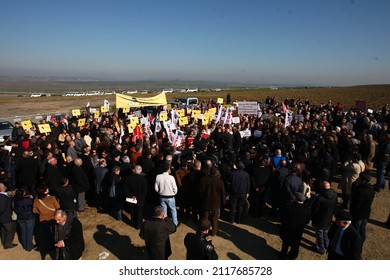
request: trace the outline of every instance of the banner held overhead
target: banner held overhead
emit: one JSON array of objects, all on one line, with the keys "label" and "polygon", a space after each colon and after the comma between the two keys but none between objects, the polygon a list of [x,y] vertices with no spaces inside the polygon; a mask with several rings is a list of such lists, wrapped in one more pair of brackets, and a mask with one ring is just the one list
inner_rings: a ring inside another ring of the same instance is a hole
[{"label": "banner held overhead", "polygon": [[152,97],[145,98],[141,98],[129,96],[121,94],[116,94],[116,108],[135,107],[156,106],[165,105],[167,104],[166,95],[165,93],[161,93],[157,95]]}]

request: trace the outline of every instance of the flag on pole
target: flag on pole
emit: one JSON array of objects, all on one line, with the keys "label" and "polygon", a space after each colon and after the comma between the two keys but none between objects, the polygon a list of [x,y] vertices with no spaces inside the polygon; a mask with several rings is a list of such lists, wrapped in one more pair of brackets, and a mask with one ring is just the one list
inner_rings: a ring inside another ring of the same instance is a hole
[{"label": "flag on pole", "polygon": [[142,139],[143,141],[143,133],[142,133],[140,128],[139,125],[136,125],[136,127],[134,129],[132,140],[135,143],[138,139]]},{"label": "flag on pole", "polygon": [[219,107],[217,118],[216,120],[217,124],[220,120],[222,115],[223,107],[221,104]]},{"label": "flag on pole", "polygon": [[288,109],[285,103],[283,101],[282,103],[283,113],[286,113],[287,109]]},{"label": "flag on pole", "polygon": [[286,110],[285,121],[285,127],[286,127],[290,126],[293,118],[293,111],[289,110]]},{"label": "flag on pole", "polygon": [[231,124],[232,122],[232,113],[230,108],[228,108],[225,114],[224,122],[223,125],[227,124]]},{"label": "flag on pole", "polygon": [[104,102],[103,106],[106,106],[109,112],[110,108],[110,102],[109,101],[105,99]]},{"label": "flag on pole", "polygon": [[155,131],[157,134],[160,130],[161,132],[161,123],[159,118],[159,114],[158,114],[155,119]]},{"label": "flag on pole", "polygon": [[121,144],[122,143],[122,139],[124,135],[124,128],[122,123],[120,126],[120,134],[119,143]]}]

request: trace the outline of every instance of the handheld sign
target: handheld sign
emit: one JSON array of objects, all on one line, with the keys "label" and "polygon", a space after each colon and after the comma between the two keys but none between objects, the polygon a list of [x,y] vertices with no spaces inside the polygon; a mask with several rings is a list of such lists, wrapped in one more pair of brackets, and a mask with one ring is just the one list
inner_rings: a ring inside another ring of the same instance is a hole
[{"label": "handheld sign", "polygon": [[77,117],[81,115],[80,109],[73,109],[72,112],[72,116],[73,116]]},{"label": "handheld sign", "polygon": [[82,119],[78,119],[78,127],[80,127],[85,126],[86,120],[85,118],[80,118]]},{"label": "handheld sign", "polygon": [[108,112],[108,107],[106,106],[101,106],[101,112],[104,113]]},{"label": "handheld sign", "polygon": [[129,113],[130,111],[130,107],[126,106],[128,107],[123,107],[123,109],[122,107],[123,113]]},{"label": "handheld sign", "polygon": [[137,116],[134,116],[130,117],[130,123],[132,124],[135,123],[133,124],[138,124],[139,122],[139,118]]},{"label": "handheld sign", "polygon": [[25,120],[27,121],[22,121],[21,124],[24,130],[28,130],[33,126],[31,122],[31,120]]},{"label": "handheld sign", "polygon": [[216,114],[216,108],[214,107],[215,108],[210,108],[208,111],[208,112],[211,116]]},{"label": "handheld sign", "polygon": [[38,124],[38,126],[40,133],[44,133],[46,134],[51,132],[51,129],[49,124]]},{"label": "handheld sign", "polygon": [[160,111],[159,120],[162,121],[167,121],[168,117],[167,119],[167,112],[165,111],[161,112]]},{"label": "handheld sign", "polygon": [[176,110],[176,112],[179,116],[180,117],[184,117],[185,116],[185,112],[184,109],[179,109],[181,110]]},{"label": "handheld sign", "polygon": [[97,109],[94,113],[94,119],[98,119],[100,115],[100,113]]},{"label": "handheld sign", "polygon": [[192,110],[191,118],[200,118],[201,111],[199,110]]},{"label": "handheld sign", "polygon": [[189,124],[188,123],[188,118],[186,117],[183,117],[179,118],[179,125],[182,126]]},{"label": "handheld sign", "polygon": [[217,103],[219,104],[223,104],[223,98],[217,98]]},{"label": "handheld sign", "polygon": [[134,131],[134,129],[132,125],[130,124],[128,124],[128,129],[129,133],[133,133]]}]

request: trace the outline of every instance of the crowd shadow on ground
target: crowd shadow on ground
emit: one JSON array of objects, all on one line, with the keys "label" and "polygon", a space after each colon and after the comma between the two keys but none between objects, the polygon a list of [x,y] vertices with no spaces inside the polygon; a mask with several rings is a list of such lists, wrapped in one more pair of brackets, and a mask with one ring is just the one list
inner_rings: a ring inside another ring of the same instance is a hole
[{"label": "crowd shadow on ground", "polygon": [[93,235],[93,237],[97,244],[101,245],[114,255],[117,259],[122,260],[147,260],[148,258],[145,246],[141,247],[135,247],[132,243],[130,237],[127,235],[121,235],[116,231],[101,224],[96,226],[97,230]]},{"label": "crowd shadow on ground", "polygon": [[[260,260],[274,260],[278,259],[277,250],[267,245],[267,243],[265,239],[252,233],[245,229],[221,220],[219,222],[219,231],[218,236],[222,238],[226,239],[230,241],[241,251],[249,255],[255,259]],[[240,259],[237,255],[232,252],[228,252],[227,255],[230,258],[235,260]]]}]

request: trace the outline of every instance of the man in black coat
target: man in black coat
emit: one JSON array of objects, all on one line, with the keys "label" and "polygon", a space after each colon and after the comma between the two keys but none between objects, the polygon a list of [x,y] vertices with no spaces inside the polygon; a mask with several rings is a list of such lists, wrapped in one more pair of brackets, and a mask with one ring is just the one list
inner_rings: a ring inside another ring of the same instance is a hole
[{"label": "man in black coat", "polygon": [[[304,204],[306,198],[303,193],[295,193],[295,201],[292,203],[287,205],[285,213],[281,218],[280,236],[283,242],[281,251],[279,253],[279,257],[282,259],[287,259],[294,260],[298,257],[300,244],[302,237],[305,225],[310,222],[310,208]],[[289,252],[289,248],[291,248]]]},{"label": "man in black coat", "polygon": [[[230,197],[230,222],[233,223],[233,222],[242,223],[243,215],[243,206],[246,199],[248,198],[250,189],[250,177],[248,173],[244,169],[245,167],[242,161],[237,162],[237,170],[233,171],[231,180]],[[237,215],[235,214],[237,209]]]},{"label": "man in black coat", "polygon": [[270,184],[272,175],[272,169],[266,166],[266,160],[263,160],[254,162],[253,174],[251,178],[251,187],[252,185],[251,191],[250,198],[252,206],[250,211],[252,216],[257,216],[261,217],[264,213],[263,213],[266,206],[267,201],[270,188]]},{"label": "man in black coat", "polygon": [[145,240],[147,250],[150,260],[167,260],[172,253],[171,248],[170,242],[169,235],[176,232],[176,226],[171,219],[164,214],[161,206],[156,206],[154,209],[154,213],[152,218],[143,222],[140,232],[140,237]]},{"label": "man in black coat", "polygon": [[203,218],[199,223],[197,233],[189,233],[185,236],[184,243],[186,247],[187,251],[186,258],[188,260],[217,260],[218,256],[213,245],[212,244],[211,240],[207,240],[206,237],[209,232],[211,224],[209,220]]},{"label": "man in black coat", "polygon": [[330,242],[328,249],[328,260],[360,260],[361,256],[363,243],[361,238],[359,234],[356,230],[351,223],[352,217],[349,212],[344,210],[340,210],[335,216],[337,220],[332,225],[330,229],[328,234]]},{"label": "man in black coat", "polygon": [[136,203],[129,203],[130,205],[131,219],[132,225],[136,229],[140,229],[143,219],[143,206],[144,206],[148,189],[148,183],[144,176],[141,175],[142,171],[142,167],[140,165],[136,165],[134,169],[134,174],[127,177],[124,183],[124,193],[127,198],[131,198],[136,200]]},{"label": "man in black coat", "polygon": [[66,211],[60,210],[56,210],[54,216],[56,223],[54,231],[54,237],[56,250],[56,254],[55,259],[66,260],[78,260],[80,259],[85,248],[82,226],[81,222],[75,217],[71,214],[66,213]]},{"label": "man in black coat", "polygon": [[17,246],[17,244],[13,244],[12,242],[14,238],[16,230],[16,222],[11,220],[12,210],[12,198],[8,196],[6,186],[2,183],[0,183],[0,232],[1,242],[4,248],[4,249],[8,249],[13,248]]},{"label": "man in black coat", "polygon": [[82,161],[80,158],[76,158],[78,159],[74,160],[74,165],[71,170],[71,175],[70,182],[74,190],[78,197],[78,211],[80,212],[84,211],[85,199],[85,192],[89,190],[90,188],[88,176],[85,173],[81,166],[82,166]]},{"label": "man in black coat", "polygon": [[314,198],[312,203],[311,210],[312,225],[316,231],[316,248],[318,253],[324,254],[329,244],[328,233],[332,220],[334,214],[337,206],[337,194],[331,187],[330,183],[324,180],[321,184],[321,188]]},{"label": "man in black coat", "polygon": [[22,158],[17,164],[17,177],[19,180],[19,185],[26,190],[28,194],[35,195],[35,190],[38,176],[39,172],[39,166],[38,159],[33,157],[33,152],[31,151],[27,151],[27,150],[23,152]]},{"label": "man in black coat", "polygon": [[360,174],[358,179],[353,185],[352,189],[351,196],[350,212],[353,218],[352,220],[352,224],[360,234],[363,242],[366,240],[366,225],[371,213],[371,206],[373,202],[375,196],[375,192],[372,185],[370,184],[371,176],[369,171],[365,171]]},{"label": "man in black coat", "polygon": [[49,189],[50,193],[54,195],[57,195],[57,189],[61,187],[62,184],[61,181],[63,177],[60,170],[57,165],[57,158],[55,157],[51,157],[48,161],[45,170],[45,179],[47,182]]},{"label": "man in black coat", "polygon": [[301,178],[297,175],[298,169],[297,165],[293,165],[291,168],[291,172],[290,173],[285,179],[283,183],[283,185],[281,193],[282,199],[281,204],[281,208],[283,208],[288,204],[294,201],[296,192],[297,193],[303,193],[304,191],[303,182]]}]

